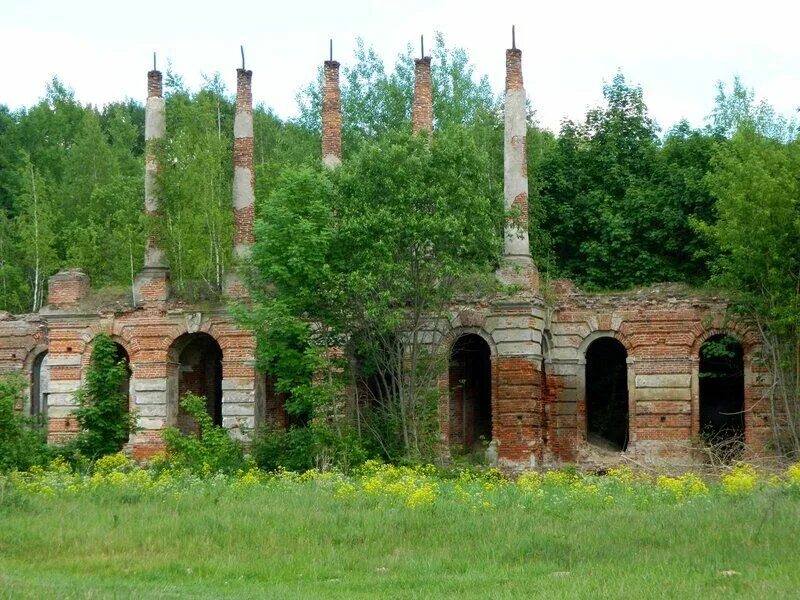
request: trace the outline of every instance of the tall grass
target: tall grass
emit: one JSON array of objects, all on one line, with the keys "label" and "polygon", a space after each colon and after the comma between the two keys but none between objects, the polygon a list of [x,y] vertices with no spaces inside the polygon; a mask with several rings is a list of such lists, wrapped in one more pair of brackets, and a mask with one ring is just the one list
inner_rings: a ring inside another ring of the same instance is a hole
[{"label": "tall grass", "polygon": [[784,486],[772,485],[743,491],[712,485],[710,490],[680,501],[653,482],[651,501],[643,501],[635,482],[582,480],[580,493],[572,475],[556,476],[563,481],[519,483],[492,482],[492,477],[463,477],[445,482],[433,474],[423,476],[438,485],[437,501],[413,506],[391,490],[403,475],[378,469],[359,478],[332,476],[256,476],[189,478],[158,493],[142,493],[131,486],[102,483],[71,491],[33,493],[6,481],[0,488],[0,597],[120,597],[411,598],[434,597],[485,598],[528,597],[576,598],[666,597],[670,598],[793,597],[800,588],[800,546],[796,534],[800,519],[800,497]]}]

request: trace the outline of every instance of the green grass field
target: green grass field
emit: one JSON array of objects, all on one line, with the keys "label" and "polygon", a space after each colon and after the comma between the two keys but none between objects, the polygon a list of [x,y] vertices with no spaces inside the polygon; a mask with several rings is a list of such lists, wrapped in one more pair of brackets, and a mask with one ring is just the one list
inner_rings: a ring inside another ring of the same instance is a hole
[{"label": "green grass field", "polygon": [[579,502],[560,503],[556,497],[532,503],[522,501],[518,492],[494,491],[491,506],[471,506],[448,493],[416,509],[357,493],[340,495],[313,481],[248,486],[197,485],[180,494],[139,494],[109,489],[59,494],[20,494],[8,490],[0,494],[0,598],[135,598],[421,598],[444,597],[473,598],[539,597],[558,598],[793,598],[800,594],[800,497],[770,488],[742,496],[710,495],[688,503],[615,502],[609,506]]}]

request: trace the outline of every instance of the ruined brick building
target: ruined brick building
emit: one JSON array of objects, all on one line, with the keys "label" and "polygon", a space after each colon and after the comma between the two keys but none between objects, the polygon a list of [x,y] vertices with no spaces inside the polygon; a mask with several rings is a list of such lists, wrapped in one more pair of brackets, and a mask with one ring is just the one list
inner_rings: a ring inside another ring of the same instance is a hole
[{"label": "ruined brick building", "polygon": [[[440,422],[444,447],[467,447],[489,439],[501,465],[518,468],[567,462],[613,464],[621,455],[645,462],[686,461],[702,428],[728,423],[755,452],[765,451],[770,433],[769,406],[761,399],[767,376],[756,362],[757,343],[751,333],[726,322],[724,300],[689,295],[682,286],[668,285],[627,293],[584,296],[567,281],[553,281],[543,290],[530,254],[527,230],[507,226],[504,259],[496,276],[515,291],[499,297],[461,299],[438,329],[450,358],[449,371],[440,375]],[[210,308],[187,305],[169,297],[169,268],[156,236],[148,239],[144,266],[135,283],[135,301],[106,305],[97,302],[86,275],[78,270],[61,271],[49,280],[48,305],[34,315],[0,315],[0,371],[21,371],[30,383],[25,412],[47,416],[49,438],[55,441],[76,431],[74,395],[87,369],[94,337],[102,332],[111,334],[129,368],[129,402],[139,425],[127,446],[134,456],[145,457],[162,448],[161,431],[166,426],[192,427],[179,408],[178,399],[187,389],[206,396],[213,420],[241,437],[281,410],[266,375],[255,368],[253,334],[237,325],[223,304]],[[516,209],[527,222],[528,200],[525,94],[519,48],[506,50],[504,188],[506,209]],[[235,255],[246,256],[253,241],[254,185],[251,71],[237,70],[233,197]],[[165,135],[165,108],[160,71],[148,72],[145,135],[148,147],[145,177],[145,211],[158,211],[157,158],[152,146]],[[322,162],[334,169],[342,159],[339,63],[331,60],[324,63]],[[714,384],[700,378],[702,344],[726,334],[738,340],[737,368]],[[417,59],[412,119],[413,131],[434,131],[430,59]],[[247,293],[234,271],[225,283],[227,296],[241,298]]]}]

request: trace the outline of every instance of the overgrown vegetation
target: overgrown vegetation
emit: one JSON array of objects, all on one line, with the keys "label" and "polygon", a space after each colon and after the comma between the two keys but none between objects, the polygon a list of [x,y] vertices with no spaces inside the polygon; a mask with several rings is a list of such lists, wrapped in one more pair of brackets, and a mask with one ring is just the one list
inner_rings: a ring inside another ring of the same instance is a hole
[{"label": "overgrown vegetation", "polygon": [[651,594],[655,588],[662,597],[733,596],[793,596],[800,580],[792,530],[800,516],[800,466],[771,476],[743,464],[729,470],[718,482],[693,475],[652,477],[626,469],[612,470],[607,476],[583,475],[572,470],[528,474],[512,482],[495,470],[442,473],[429,465],[412,468],[369,463],[349,477],[336,472],[272,473],[249,469],[230,475],[201,476],[155,463],[151,469],[138,468],[122,455],[111,455],[97,462],[92,473],[75,473],[63,462],[0,478],[0,547],[0,586],[13,596],[144,596],[173,595],[244,597],[275,595],[283,597],[452,597],[530,596],[531,589],[557,597],[600,597]]},{"label": "overgrown vegetation", "polygon": [[[336,429],[345,413],[354,418],[357,428],[393,458],[417,459],[433,456],[436,426],[436,374],[441,366],[433,340],[426,336],[431,317],[444,314],[460,276],[491,268],[499,249],[502,214],[493,209],[499,204],[486,194],[481,181],[488,159],[463,132],[451,129],[430,140],[404,133],[366,144],[335,172],[304,168],[288,171],[278,183],[258,222],[253,261],[258,277],[251,287],[257,306],[246,322],[260,334],[263,366],[272,374],[278,391],[289,395],[288,406],[328,416]],[[354,399],[343,394],[346,384],[359,391]],[[389,419],[397,426],[383,429],[375,422]],[[291,330],[296,345],[287,347],[286,329]],[[345,346],[345,354],[329,351],[334,346]],[[324,373],[317,385],[309,385],[318,373]],[[370,403],[360,397],[371,390]]]},{"label": "overgrown vegetation", "polygon": [[336,469],[348,472],[365,462],[371,454],[364,446],[364,442],[353,428],[344,424],[337,430],[325,423],[313,422],[306,426],[292,426],[287,429],[272,428],[268,426],[257,434],[249,450],[252,461],[261,469],[269,471],[285,470],[299,472],[315,469],[324,470]]},{"label": "overgrown vegetation", "polygon": [[180,404],[197,423],[198,429],[197,434],[184,434],[174,426],[166,429],[161,433],[167,447],[167,455],[172,463],[181,468],[185,468],[196,473],[230,473],[242,467],[244,463],[242,446],[238,441],[233,439],[225,429],[214,424],[208,412],[205,398],[187,392],[180,401]]},{"label": "overgrown vegetation", "polygon": [[14,469],[25,470],[37,465],[45,464],[50,459],[50,452],[46,446],[44,433],[35,421],[22,415],[20,410],[23,400],[23,394],[25,387],[22,377],[15,375],[0,376],[0,473],[10,471]]},{"label": "overgrown vegetation", "polygon": [[75,413],[80,429],[74,444],[80,454],[90,460],[119,451],[128,440],[135,423],[135,415],[130,413],[128,405],[128,391],[121,388],[128,377],[126,363],[118,357],[117,346],[108,334],[99,334],[94,340],[91,358],[83,384],[76,394],[78,406]]},{"label": "overgrown vegetation", "polygon": [[769,395],[776,446],[782,452],[800,452],[800,141],[796,139],[786,142],[764,136],[758,130],[765,124],[751,119],[742,122],[733,137],[714,157],[715,170],[705,177],[709,188],[717,199],[716,208],[718,219],[712,224],[699,226],[699,230],[710,238],[718,250],[712,262],[715,280],[729,291],[736,302],[735,309],[748,326],[755,326],[757,338],[763,346],[761,359],[773,375]]}]

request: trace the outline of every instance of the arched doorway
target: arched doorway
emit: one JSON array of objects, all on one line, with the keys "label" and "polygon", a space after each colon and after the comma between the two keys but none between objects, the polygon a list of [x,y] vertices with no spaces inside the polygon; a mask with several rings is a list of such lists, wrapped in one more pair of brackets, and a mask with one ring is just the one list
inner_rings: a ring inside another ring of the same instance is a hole
[{"label": "arched doorway", "polygon": [[700,347],[699,390],[699,433],[706,444],[717,445],[729,442],[743,442],[745,429],[744,408],[744,372],[743,349],[740,343],[732,337],[723,334],[711,337]]},{"label": "arched doorway", "polygon": [[122,396],[123,396],[124,408],[126,412],[130,412],[131,382],[132,371],[130,365],[130,359],[128,354],[124,347],[120,344],[115,342],[116,353],[115,354],[115,362],[124,364],[125,372],[125,376],[120,383],[119,390]]},{"label": "arched doorway", "polygon": [[177,391],[177,397],[170,400],[178,404],[177,419],[177,427],[183,434],[197,433],[198,427],[196,422],[179,403],[185,394],[189,392],[205,398],[207,411],[215,425],[222,426],[222,351],[216,340],[207,333],[199,332],[183,335],[176,339],[170,350],[170,357],[173,364],[173,376],[178,379],[172,389]]},{"label": "arched doorway", "polygon": [[45,421],[47,414],[47,399],[49,391],[49,366],[47,358],[48,354],[46,350],[37,355],[32,362],[29,407],[29,416],[41,422]]},{"label": "arched doorway", "polygon": [[629,435],[628,384],[627,379],[627,353],[621,342],[612,337],[602,337],[592,342],[586,352],[586,424],[587,442],[611,450],[622,451],[626,449]]},{"label": "arched doorway", "polygon": [[449,393],[450,399],[449,422],[450,444],[454,447],[460,447],[469,452],[482,449],[483,445],[492,440],[492,420],[491,353],[487,342],[476,334],[466,334],[458,338],[451,349],[449,373]]}]

